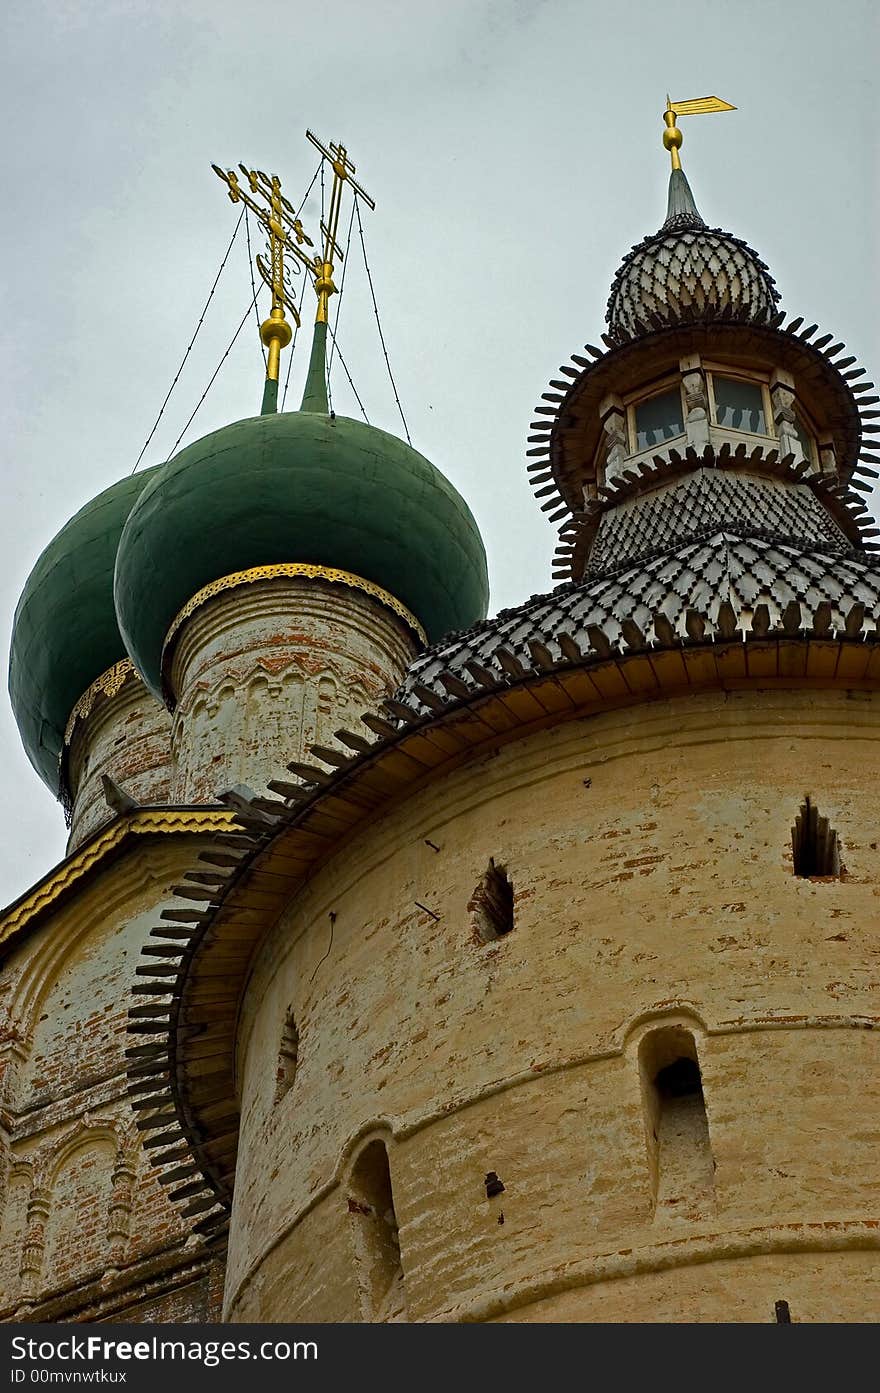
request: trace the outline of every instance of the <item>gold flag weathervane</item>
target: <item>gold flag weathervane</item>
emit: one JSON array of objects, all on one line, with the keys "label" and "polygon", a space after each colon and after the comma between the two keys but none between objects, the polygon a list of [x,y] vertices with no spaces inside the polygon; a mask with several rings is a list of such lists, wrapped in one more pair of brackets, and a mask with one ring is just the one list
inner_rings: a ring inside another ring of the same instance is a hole
[{"label": "gold flag weathervane", "polygon": [[673,170],[682,168],[679,153],[683,138],[680,130],[675,123],[678,116],[737,110],[734,106],[715,96],[703,97],[672,102],[667,93],[667,103],[664,119],[666,127],[663,133],[663,145],[669,151]]}]

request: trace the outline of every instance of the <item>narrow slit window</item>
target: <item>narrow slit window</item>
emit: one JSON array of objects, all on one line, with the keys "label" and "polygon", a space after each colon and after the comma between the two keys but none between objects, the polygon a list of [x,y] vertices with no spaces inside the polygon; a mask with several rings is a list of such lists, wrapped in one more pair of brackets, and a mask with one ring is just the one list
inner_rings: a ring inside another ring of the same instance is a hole
[{"label": "narrow slit window", "polygon": [[643,1040],[639,1055],[646,1113],[645,1120],[655,1219],[693,1221],[713,1211],[715,1201],[714,1166],[700,1068],[693,1034],[680,1027],[672,1027],[652,1032]]},{"label": "narrow slit window", "polygon": [[279,1102],[289,1091],[293,1084],[297,1069],[299,1056],[299,1033],[292,1012],[287,1011],[278,1057],[276,1073],[275,1102]]},{"label": "narrow slit window", "polygon": [[399,1232],[394,1203],[388,1151],[384,1141],[377,1139],[368,1144],[358,1157],[352,1172],[348,1204],[348,1209],[355,1225],[356,1259],[364,1318],[375,1324],[407,1318]]},{"label": "narrow slit window", "polygon": [[514,889],[506,870],[503,866],[497,866],[491,857],[487,869],[476,888],[469,905],[478,939],[484,943],[492,942],[511,932],[514,926]]},{"label": "narrow slit window", "polygon": [[838,836],[826,817],[821,816],[810,796],[806,795],[796,818],[792,831],[793,865],[795,876],[802,878],[834,879],[841,877],[842,869]]}]

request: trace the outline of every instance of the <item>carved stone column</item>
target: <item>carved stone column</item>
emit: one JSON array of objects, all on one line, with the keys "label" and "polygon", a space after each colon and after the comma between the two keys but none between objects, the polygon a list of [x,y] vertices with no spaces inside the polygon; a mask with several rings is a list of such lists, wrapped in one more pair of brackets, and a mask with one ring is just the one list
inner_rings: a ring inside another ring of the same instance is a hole
[{"label": "carved stone column", "polygon": [[25,1231],[19,1271],[22,1295],[26,1298],[35,1296],[39,1290],[45,1247],[46,1227],[50,1211],[51,1197],[49,1190],[42,1185],[34,1184],[28,1200]]},{"label": "carved stone column", "polygon": [[112,1187],[109,1208],[108,1235],[109,1259],[112,1266],[119,1267],[124,1264],[129,1235],[134,1187],[136,1176],[136,1166],[134,1158],[129,1151],[120,1148],[111,1178]]},{"label": "carved stone column", "polygon": [[688,445],[700,452],[710,443],[709,404],[706,382],[699,355],[691,355],[680,360],[680,368],[685,398],[685,427]]},{"label": "carved stone column", "polygon": [[629,453],[625,408],[621,398],[613,394],[604,398],[600,405],[600,417],[606,439],[605,474],[606,480],[621,473]]},{"label": "carved stone column", "polygon": [[796,461],[801,461],[805,458],[802,444],[797,432],[797,419],[794,409],[795,394],[794,381],[790,374],[782,370],[775,370],[771,378],[770,389],[773,417],[779,442],[779,456],[794,455]]}]

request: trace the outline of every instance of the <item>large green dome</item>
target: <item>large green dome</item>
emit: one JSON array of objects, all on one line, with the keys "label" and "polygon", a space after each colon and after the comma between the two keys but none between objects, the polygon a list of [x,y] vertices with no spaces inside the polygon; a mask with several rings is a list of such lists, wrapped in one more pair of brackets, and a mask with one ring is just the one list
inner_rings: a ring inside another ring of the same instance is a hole
[{"label": "large green dome", "polygon": [[66,524],[40,556],[25,585],[14,619],[9,671],[10,698],[25,750],[38,773],[57,796],[60,791],[60,765],[65,727],[72,708],[89,685],[127,654],[117,624],[113,601],[113,577],[116,552],[123,525],[134,502],[156,472],[155,466],[117,482],[89,502]]},{"label": "large green dome", "polygon": [[295,562],[339,567],[383,587],[410,609],[432,640],[484,618],[489,598],[485,552],[477,526],[463,498],[427,459],[391,434],[350,419],[305,411],[261,416],[237,422],[200,439],[159,469],[131,512],[121,538],[116,562],[115,595],[117,618],[130,655],[152,691],[162,694],[161,655],[168,629],[184,604],[206,584],[250,567]]}]

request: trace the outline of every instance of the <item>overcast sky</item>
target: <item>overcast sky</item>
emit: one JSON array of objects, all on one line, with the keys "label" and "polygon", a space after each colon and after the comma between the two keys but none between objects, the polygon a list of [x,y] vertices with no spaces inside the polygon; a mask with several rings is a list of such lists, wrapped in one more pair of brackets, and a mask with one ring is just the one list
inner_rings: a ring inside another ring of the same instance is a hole
[{"label": "overcast sky", "polygon": [[[304,127],[346,144],[377,210],[366,214],[366,243],[391,359],[414,444],[440,467],[469,501],[487,544],[494,611],[549,588],[554,532],[530,495],[523,460],[530,411],[559,364],[601,333],[610,281],[625,251],[663,221],[669,161],[660,143],[665,99],[717,94],[739,107],[735,113],[684,119],[683,163],[704,218],[745,238],[769,263],[788,311],[814,319],[880,373],[876,236],[878,221],[877,65],[880,9],[873,0],[614,0],[334,0],[334,4],[169,0],[7,0],[2,21],[5,216],[0,226],[6,275],[3,389],[6,398],[1,616],[5,651],[15,603],[40,550],[85,501],[133,468],[193,329],[237,217],[210,165],[246,162],[277,173],[297,203],[318,164]],[[5,694],[0,729],[5,786],[0,843],[0,904],[17,896],[64,855],[64,817],[24,757]],[[167,457],[246,308],[251,289],[244,241],[236,243],[206,324],[143,464]],[[352,250],[338,340],[372,423],[401,434],[357,250]],[[259,411],[263,372],[255,324],[243,332],[185,440]],[[332,379],[337,412],[359,414],[338,363]],[[306,333],[297,346],[288,406],[298,404],[308,345]],[[320,210],[313,198],[304,214],[313,227]]]}]

